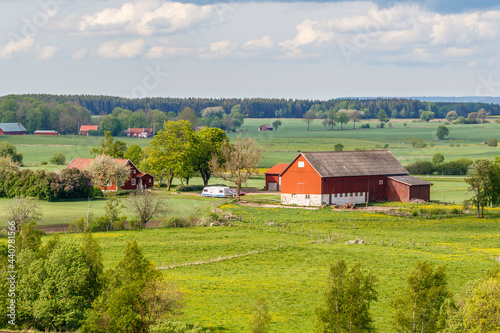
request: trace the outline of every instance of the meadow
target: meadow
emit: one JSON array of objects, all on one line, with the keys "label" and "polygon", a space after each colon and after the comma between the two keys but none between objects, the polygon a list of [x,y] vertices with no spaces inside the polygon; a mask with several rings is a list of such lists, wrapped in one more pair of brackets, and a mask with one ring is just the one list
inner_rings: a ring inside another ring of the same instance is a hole
[{"label": "meadow", "polygon": [[[480,220],[468,215],[447,215],[428,219],[396,216],[366,211],[334,211],[330,209],[307,210],[299,209],[246,207],[230,203],[219,207],[238,216],[243,215],[244,222],[236,221],[234,226],[166,229],[149,229],[137,231],[104,232],[95,234],[101,245],[106,269],[110,268],[120,260],[126,242],[135,239],[143,248],[146,255],[164,274],[166,280],[175,281],[185,294],[186,305],[182,321],[196,323],[215,332],[248,332],[248,321],[252,313],[252,306],[259,297],[264,296],[267,300],[272,318],[271,332],[310,332],[315,322],[314,308],[322,305],[329,265],[342,257],[350,265],[359,263],[377,277],[378,301],[373,303],[372,312],[378,332],[392,332],[391,321],[395,312],[389,305],[390,298],[405,285],[408,272],[413,269],[416,260],[429,260],[438,265],[445,265],[450,289],[456,293],[467,283],[483,276],[485,271],[497,267],[500,256],[498,218],[490,217]],[[347,240],[363,239],[367,244],[346,245]],[[79,239],[81,234],[62,235],[62,239]]]}]

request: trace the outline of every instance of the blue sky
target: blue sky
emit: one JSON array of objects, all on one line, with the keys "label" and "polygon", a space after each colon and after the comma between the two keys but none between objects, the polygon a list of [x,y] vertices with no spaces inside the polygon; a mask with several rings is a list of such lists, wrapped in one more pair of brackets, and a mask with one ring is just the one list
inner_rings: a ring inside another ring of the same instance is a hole
[{"label": "blue sky", "polygon": [[324,99],[351,96],[500,96],[500,6],[488,0],[472,1],[335,1],[325,2],[303,1],[191,1],[171,2],[152,0],[135,1],[5,0],[0,2],[0,95],[16,93],[97,94],[133,97],[155,96],[170,97],[260,97]]}]

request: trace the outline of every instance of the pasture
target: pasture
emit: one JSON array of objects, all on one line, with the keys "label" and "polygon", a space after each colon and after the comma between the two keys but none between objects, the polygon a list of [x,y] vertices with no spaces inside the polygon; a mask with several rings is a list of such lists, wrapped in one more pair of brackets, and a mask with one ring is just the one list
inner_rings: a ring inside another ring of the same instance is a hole
[{"label": "pasture", "polygon": [[[468,282],[480,278],[485,271],[499,265],[494,259],[500,257],[498,219],[489,217],[480,221],[467,215],[450,215],[427,219],[387,215],[373,212],[318,210],[246,207],[228,203],[220,207],[237,215],[243,214],[244,222],[235,222],[235,226],[164,229],[95,233],[102,249],[106,268],[110,268],[120,260],[126,242],[135,238],[142,247],[147,257],[160,268],[176,266],[162,271],[167,279],[176,282],[185,294],[186,304],[183,320],[190,323],[197,323],[216,332],[243,332],[248,330],[247,323],[252,313],[252,306],[259,297],[266,296],[272,318],[271,332],[310,332],[315,321],[314,309],[323,302],[323,296],[329,265],[341,257],[350,264],[359,263],[376,274],[379,299],[371,306],[378,332],[392,332],[391,322],[394,312],[388,301],[406,282],[406,276],[418,260],[429,260],[438,265],[445,265],[450,289],[456,293]],[[346,245],[346,240],[363,239],[367,244]],[[62,235],[62,239],[79,239],[81,234]],[[266,224],[271,220],[276,223],[271,226]]]}]

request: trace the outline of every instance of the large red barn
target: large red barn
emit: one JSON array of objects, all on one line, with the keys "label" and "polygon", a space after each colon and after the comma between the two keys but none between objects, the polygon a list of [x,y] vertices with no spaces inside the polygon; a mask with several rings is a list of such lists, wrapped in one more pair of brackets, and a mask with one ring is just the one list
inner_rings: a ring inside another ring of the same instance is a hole
[{"label": "large red barn", "polygon": [[18,122],[19,123],[0,123],[0,135],[24,135],[28,134],[26,129],[23,125]]},{"label": "large red barn", "polygon": [[[127,190],[132,190],[144,188],[149,188],[153,187],[154,183],[154,177],[146,173],[141,173],[137,167],[130,160],[126,159],[117,159],[118,162],[123,165],[124,164],[128,166],[130,170],[130,177],[120,189]],[[76,168],[83,171],[92,163],[93,159],[78,158],[74,158],[68,165],[65,169]],[[117,189],[116,184],[114,183],[107,187],[107,191],[116,191]],[[102,186],[101,189],[105,189]]]},{"label": "large red barn", "polygon": [[286,204],[295,204],[305,206],[319,206],[323,204],[340,204],[351,203],[358,204],[376,201],[400,201],[407,202],[413,199],[418,199],[429,201],[431,183],[409,175],[407,171],[389,151],[379,150],[375,151],[325,152],[308,152],[300,153],[281,174],[281,203]]}]

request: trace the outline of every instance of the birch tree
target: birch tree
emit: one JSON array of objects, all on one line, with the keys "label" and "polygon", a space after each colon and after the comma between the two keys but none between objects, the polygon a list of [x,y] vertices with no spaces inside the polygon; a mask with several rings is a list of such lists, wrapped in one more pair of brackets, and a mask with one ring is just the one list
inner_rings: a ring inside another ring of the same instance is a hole
[{"label": "birch tree", "polygon": [[115,159],[107,155],[102,154],[94,158],[92,162],[87,168],[87,170],[90,174],[92,176],[94,185],[104,187],[104,191],[107,191],[107,187],[114,183],[115,183],[118,188],[124,184],[126,180],[130,177],[130,170],[126,165],[121,163]]}]

